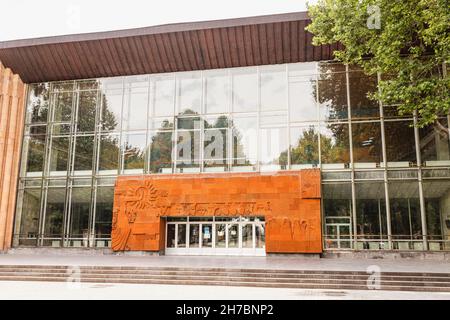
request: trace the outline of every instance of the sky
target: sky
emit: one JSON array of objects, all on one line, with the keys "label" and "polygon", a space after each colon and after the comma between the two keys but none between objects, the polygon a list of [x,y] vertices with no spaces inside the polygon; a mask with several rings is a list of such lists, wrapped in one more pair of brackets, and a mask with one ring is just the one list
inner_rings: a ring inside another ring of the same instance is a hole
[{"label": "sky", "polygon": [[[303,1],[299,0],[164,0],[64,0],[1,0],[0,41],[80,33],[116,30],[157,25],[170,23],[200,21],[292,12],[306,11],[306,2],[315,4],[316,0]],[[2,13],[2,8],[7,11]]]}]

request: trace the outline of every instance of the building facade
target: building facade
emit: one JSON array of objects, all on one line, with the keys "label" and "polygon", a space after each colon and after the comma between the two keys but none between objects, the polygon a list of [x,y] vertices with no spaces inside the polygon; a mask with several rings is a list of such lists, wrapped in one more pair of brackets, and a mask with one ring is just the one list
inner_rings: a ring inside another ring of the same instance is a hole
[{"label": "building facade", "polygon": [[167,254],[228,254],[261,255],[268,253],[312,253],[339,250],[450,251],[450,141],[447,115],[440,115],[434,124],[421,128],[415,127],[419,114],[398,114],[396,107],[370,100],[367,95],[375,91],[380,77],[367,76],[360,69],[332,61],[332,51],[339,46],[312,47],[311,36],[303,30],[308,21],[304,13],[188,25],[141,29],[132,34],[108,33],[71,38],[52,38],[34,42],[0,43],[0,59],[26,82],[27,91],[17,115],[5,111],[0,120],[7,124],[6,117],[15,117],[20,128],[10,149],[4,144],[5,156],[15,149],[22,150],[4,161],[16,176],[9,182],[3,178],[2,187],[8,186],[8,198],[2,198],[5,220],[5,247],[80,247],[163,252]]}]

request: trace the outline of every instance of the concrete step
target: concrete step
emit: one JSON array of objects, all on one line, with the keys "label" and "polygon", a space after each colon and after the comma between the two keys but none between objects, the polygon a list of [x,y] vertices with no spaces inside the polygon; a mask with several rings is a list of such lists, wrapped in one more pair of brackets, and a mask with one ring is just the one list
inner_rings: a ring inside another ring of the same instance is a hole
[{"label": "concrete step", "polygon": [[[211,268],[169,268],[102,266],[83,266],[79,268],[79,281],[95,283],[141,283],[215,285],[250,286],[261,286],[274,287],[347,289],[368,290],[367,281],[370,275],[361,271],[335,271],[313,270],[282,270]],[[450,274],[438,273],[414,273],[390,272],[381,274],[379,279],[382,290],[397,290],[450,292]],[[73,273],[78,271],[69,266],[19,265],[2,265],[0,269],[0,281],[64,281],[73,280]]]},{"label": "concrete step", "polygon": [[[116,279],[141,281],[154,280],[185,280],[201,282],[204,281],[216,281],[245,282],[253,283],[257,282],[276,283],[303,283],[307,282],[313,284],[329,284],[356,285],[367,286],[367,281],[362,279],[360,280],[343,278],[339,279],[321,278],[323,279],[311,278],[296,279],[283,277],[269,278],[257,278],[241,276],[215,276],[193,275],[186,276],[180,275],[174,275],[170,276],[164,275],[124,275],[82,274],[79,279],[107,279]],[[450,283],[431,281],[423,281],[381,280],[380,283],[383,286],[410,286],[433,287],[442,287],[449,288],[450,292]],[[10,278],[21,278],[26,279],[30,277],[35,278],[40,278],[44,279],[51,278],[59,278],[62,282],[72,278],[68,275],[64,274],[41,274],[37,273],[31,274],[26,273],[22,274],[16,274],[0,275],[0,280],[6,280]]]},{"label": "concrete step", "polygon": [[[260,274],[262,273],[218,272],[211,272],[185,271],[178,272],[172,271],[154,271],[150,270],[137,272],[131,271],[131,272],[120,270],[80,270],[80,276],[85,277],[114,277],[125,278],[153,276],[186,278],[187,277],[221,278],[226,277],[251,278],[257,281],[266,279],[270,280],[289,279],[292,281],[296,281],[304,279],[315,280],[313,279],[321,280],[326,279],[326,281],[341,280],[361,281],[366,282],[369,276],[368,274],[354,275],[336,275],[332,273],[310,274],[281,273],[281,274],[274,273]],[[68,276],[73,273],[68,269],[27,269],[22,270],[10,269],[4,269],[0,271],[0,276],[18,276],[22,275],[31,276],[38,276],[63,277]],[[391,281],[415,283],[441,283],[445,286],[450,286],[450,277],[425,277],[421,276],[417,277],[407,276],[385,276],[381,275],[379,279],[383,282]]]},{"label": "concrete step", "polygon": [[[316,289],[330,289],[353,290],[366,290],[368,289],[366,285],[333,284],[327,283],[316,284],[308,282],[296,283],[285,283],[279,282],[275,283],[263,282],[254,282],[242,281],[238,282],[217,280],[211,281],[182,280],[178,279],[174,280],[166,279],[152,279],[144,280],[112,278],[108,279],[100,278],[82,279],[78,282],[85,283],[113,283],[136,284],[162,284],[185,285],[206,285],[229,286],[269,287],[276,288]],[[442,292],[450,292],[449,288],[436,286],[430,286],[386,285],[381,285],[380,290],[409,291]],[[5,281],[38,281],[61,282],[61,278],[51,278],[51,277],[43,279],[40,277],[10,277],[0,280]]]}]

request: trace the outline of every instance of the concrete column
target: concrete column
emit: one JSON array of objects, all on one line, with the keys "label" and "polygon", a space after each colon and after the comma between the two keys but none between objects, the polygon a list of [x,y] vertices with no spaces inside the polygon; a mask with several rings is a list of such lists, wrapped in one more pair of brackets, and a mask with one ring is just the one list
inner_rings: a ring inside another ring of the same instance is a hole
[{"label": "concrete column", "polygon": [[0,251],[5,251],[10,248],[12,239],[15,205],[20,157],[21,144],[23,132],[23,127],[25,107],[25,86],[18,75],[14,75],[10,69],[4,67],[0,64],[0,133]]}]

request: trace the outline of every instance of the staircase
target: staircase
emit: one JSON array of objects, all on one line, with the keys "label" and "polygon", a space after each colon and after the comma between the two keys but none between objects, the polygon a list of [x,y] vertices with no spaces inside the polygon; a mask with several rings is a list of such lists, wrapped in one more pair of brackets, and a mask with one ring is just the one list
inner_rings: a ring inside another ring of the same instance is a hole
[{"label": "staircase", "polygon": [[372,286],[376,284],[380,285],[377,289],[384,290],[407,291],[450,292],[450,273],[422,273],[400,272],[384,272],[376,279],[380,282],[374,283],[368,279],[371,275],[361,271],[329,271],[246,269],[208,268],[184,268],[166,267],[162,268],[134,267],[92,266],[71,267],[66,266],[28,265],[0,265],[0,281],[46,281],[61,282],[65,281],[95,283],[161,284],[196,285],[238,286],[285,288],[312,289],[369,290],[368,283]]}]

